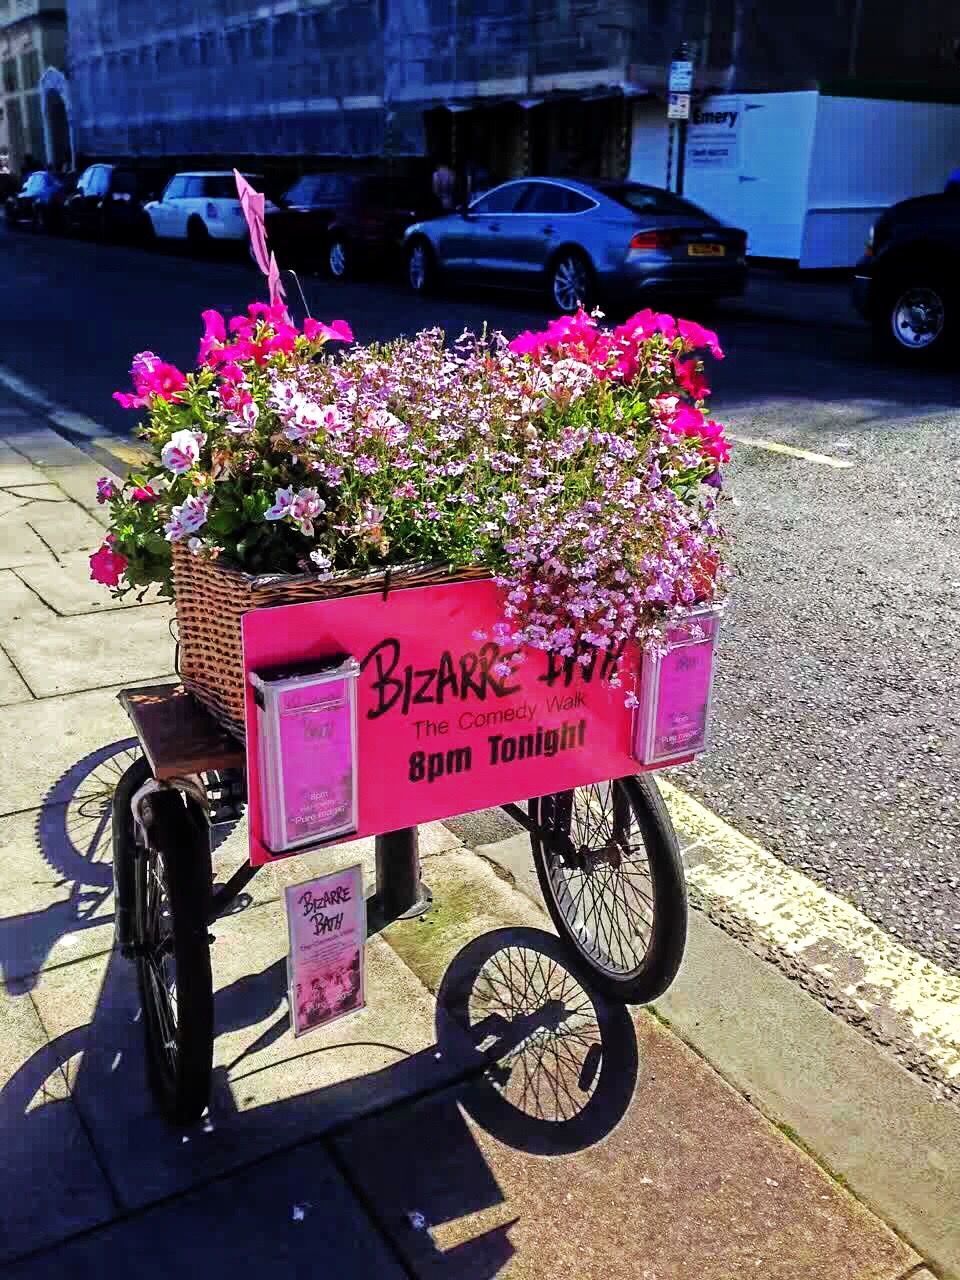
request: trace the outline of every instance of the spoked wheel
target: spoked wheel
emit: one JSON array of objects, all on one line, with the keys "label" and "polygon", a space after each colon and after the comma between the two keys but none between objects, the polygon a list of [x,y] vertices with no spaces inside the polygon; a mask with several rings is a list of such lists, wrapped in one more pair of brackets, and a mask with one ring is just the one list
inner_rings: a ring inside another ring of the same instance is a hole
[{"label": "spoked wheel", "polygon": [[135,907],[138,977],[151,1088],[164,1114],[174,1123],[189,1124],[200,1117],[208,1103],[213,1053],[213,992],[207,921],[212,879],[209,834],[203,815],[175,789],[150,795],[142,805],[149,828],[150,848],[138,850],[135,875]]},{"label": "spoked wheel", "polygon": [[530,801],[533,855],[546,906],[560,935],[569,941],[597,987],[611,998],[630,1004],[652,1001],[669,987],[680,965],[686,940],[687,902],[683,869],[675,832],[656,785],[648,778],[627,777]]}]

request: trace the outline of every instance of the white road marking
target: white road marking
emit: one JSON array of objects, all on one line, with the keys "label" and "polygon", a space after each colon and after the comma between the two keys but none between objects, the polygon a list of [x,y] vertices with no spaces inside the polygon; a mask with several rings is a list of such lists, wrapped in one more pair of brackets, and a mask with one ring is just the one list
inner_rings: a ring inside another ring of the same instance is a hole
[{"label": "white road marking", "polygon": [[58,407],[52,401],[41,392],[5,366],[0,365],[0,384],[6,387],[17,395],[40,408],[47,414]]},{"label": "white road marking", "polygon": [[892,1019],[909,1032],[928,1058],[935,1062],[947,1081],[960,1080],[960,979],[898,942],[850,904],[793,869],[661,777],[658,782],[686,852],[710,850],[705,858],[697,857],[687,871],[688,881],[706,900],[725,907],[748,926],[751,932],[782,954],[808,961],[814,972],[881,1024]]},{"label": "white road marking", "polygon": [[727,431],[727,437],[740,444],[797,458],[806,461],[838,469],[850,469],[856,464],[852,461],[829,456],[813,451],[768,440],[740,435]]}]

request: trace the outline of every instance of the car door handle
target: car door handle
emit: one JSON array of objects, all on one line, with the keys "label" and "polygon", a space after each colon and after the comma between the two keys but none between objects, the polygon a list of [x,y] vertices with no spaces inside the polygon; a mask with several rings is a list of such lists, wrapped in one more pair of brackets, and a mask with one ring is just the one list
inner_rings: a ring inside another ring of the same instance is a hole
[{"label": "car door handle", "polygon": [[548,225],[541,228],[541,233],[545,236],[553,236],[555,233],[555,229],[552,225]]},{"label": "car door handle", "polygon": [[492,232],[498,232],[501,228],[501,224],[498,222],[492,222],[488,224],[488,230]]}]

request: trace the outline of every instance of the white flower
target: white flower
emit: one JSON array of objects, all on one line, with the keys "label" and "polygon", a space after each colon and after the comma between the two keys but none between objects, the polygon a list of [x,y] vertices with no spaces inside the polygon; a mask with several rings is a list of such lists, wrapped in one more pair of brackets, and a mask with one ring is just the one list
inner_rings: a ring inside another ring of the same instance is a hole
[{"label": "white flower", "polygon": [[206,523],[211,497],[208,493],[197,496],[191,495],[182,504],[173,507],[170,520],[164,525],[167,541],[176,542],[195,533]]},{"label": "white flower", "polygon": [[289,512],[294,499],[294,495],[292,487],[281,489],[276,489],[274,504],[264,514],[264,518],[271,521],[283,519]]},{"label": "white flower", "polygon": [[189,470],[199,459],[201,446],[205,443],[206,438],[204,434],[186,430],[175,432],[161,450],[161,461],[168,470],[175,474],[181,474]]}]

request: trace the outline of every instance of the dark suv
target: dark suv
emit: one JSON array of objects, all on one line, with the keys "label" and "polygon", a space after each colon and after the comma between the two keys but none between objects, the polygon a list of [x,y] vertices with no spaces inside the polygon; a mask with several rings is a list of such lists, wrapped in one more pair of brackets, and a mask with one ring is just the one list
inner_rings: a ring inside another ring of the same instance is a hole
[{"label": "dark suv", "polygon": [[871,229],[865,254],[856,267],[853,285],[853,301],[860,312],[872,325],[877,349],[916,364],[938,359],[957,346],[960,335],[960,186],[952,184],[944,193],[905,200],[884,212]]},{"label": "dark suv", "polygon": [[147,233],[148,220],[143,207],[146,200],[153,194],[158,183],[155,177],[130,168],[106,164],[93,164],[83,171],[73,192],[64,202],[64,221],[67,230],[73,234],[94,236],[100,239],[128,239],[139,238]]},{"label": "dark suv", "polygon": [[270,244],[281,264],[324,270],[335,279],[342,279],[375,265],[381,266],[395,256],[407,227],[436,212],[434,197],[414,181],[379,175],[328,173],[307,175],[299,179],[267,213],[266,222]]}]

